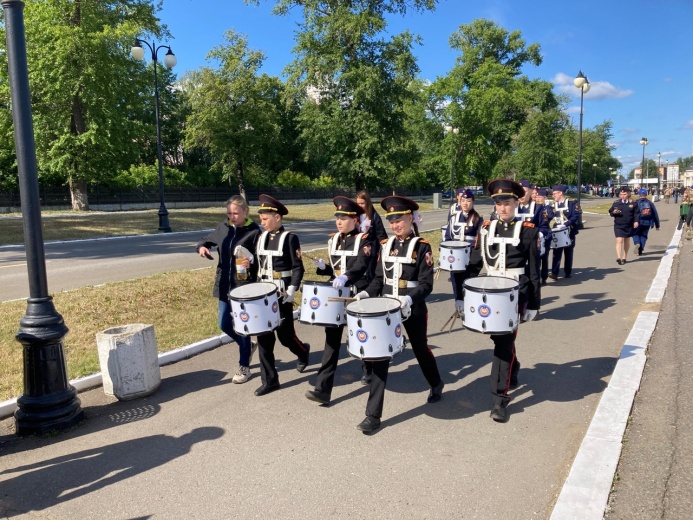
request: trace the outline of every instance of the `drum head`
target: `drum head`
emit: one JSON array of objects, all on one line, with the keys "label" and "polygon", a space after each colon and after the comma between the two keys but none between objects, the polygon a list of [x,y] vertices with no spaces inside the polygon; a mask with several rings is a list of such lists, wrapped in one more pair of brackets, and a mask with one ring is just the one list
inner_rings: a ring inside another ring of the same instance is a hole
[{"label": "drum head", "polygon": [[519,287],[519,283],[512,279],[495,276],[482,276],[465,280],[463,286],[474,292],[478,292],[483,291],[491,293],[494,292],[505,292]]},{"label": "drum head", "polygon": [[471,245],[467,242],[463,241],[444,241],[440,243],[440,248],[458,249],[465,248],[469,248],[470,246]]},{"label": "drum head", "polygon": [[277,291],[277,287],[274,283],[268,282],[259,282],[255,283],[247,284],[236,288],[231,291],[229,297],[235,300],[251,300],[263,297]]},{"label": "drum head", "polygon": [[553,228],[553,231],[563,231],[567,229],[567,226],[565,225],[558,225]]},{"label": "drum head", "polygon": [[374,316],[390,314],[400,310],[400,303],[397,299],[385,297],[377,297],[375,298],[369,298],[350,303],[347,307],[347,314],[353,316]]}]

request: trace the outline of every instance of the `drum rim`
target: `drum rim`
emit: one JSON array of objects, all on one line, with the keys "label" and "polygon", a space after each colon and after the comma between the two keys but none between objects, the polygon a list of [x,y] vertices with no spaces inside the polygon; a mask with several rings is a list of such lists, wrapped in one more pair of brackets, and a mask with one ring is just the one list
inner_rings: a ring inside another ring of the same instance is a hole
[{"label": "drum rim", "polygon": [[330,287],[338,290],[338,288],[334,288],[332,284],[332,282],[326,281],[305,281],[301,283],[303,286],[310,285],[308,286],[314,285],[324,287]]},{"label": "drum rim", "polygon": [[372,312],[360,311],[350,311],[348,307],[355,303],[361,303],[358,301],[349,303],[346,307],[346,311],[348,316],[357,317],[371,317],[386,316],[390,314],[394,314],[401,309],[400,303],[397,299],[385,296],[370,299],[371,301],[377,299],[383,299],[392,300],[393,302],[397,302],[398,306],[390,310]]},{"label": "drum rim", "polygon": [[[510,278],[507,278],[499,276],[493,276],[485,275],[466,279],[463,284],[463,288],[465,289],[469,288],[471,292],[503,293],[514,290],[519,290],[519,282]],[[471,287],[467,285],[468,282],[477,279],[498,279],[507,280],[514,283],[514,285],[510,287],[502,288],[487,288]]]},{"label": "drum rim", "polygon": [[[248,301],[252,301],[264,298],[278,292],[278,288],[274,283],[268,282],[252,282],[254,283],[247,284],[241,285],[243,286],[236,287],[229,292],[229,299],[232,303],[234,301],[241,302]],[[233,297],[233,292],[240,289],[246,288],[251,285],[255,285],[257,284],[266,285],[269,290],[271,285],[274,289],[268,291],[268,292],[254,296]]]},{"label": "drum rim", "polygon": [[[467,249],[471,247],[471,244],[467,241],[461,240],[457,240],[453,241],[452,240],[448,241],[441,241],[438,249],[453,249],[458,248]],[[455,246],[446,246],[443,244],[455,244]]]}]

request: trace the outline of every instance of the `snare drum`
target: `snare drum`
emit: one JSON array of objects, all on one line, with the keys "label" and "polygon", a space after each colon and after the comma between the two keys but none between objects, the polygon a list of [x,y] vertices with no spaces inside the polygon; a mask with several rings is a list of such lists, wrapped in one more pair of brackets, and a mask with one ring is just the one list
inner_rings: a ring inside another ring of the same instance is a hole
[{"label": "snare drum", "polygon": [[564,225],[560,225],[552,228],[552,239],[550,247],[552,249],[558,249],[570,246],[571,244],[571,240],[569,234],[569,228]]},{"label": "snare drum", "polygon": [[488,334],[508,334],[515,331],[519,323],[519,283],[512,279],[493,276],[483,276],[465,280],[464,285],[464,311],[462,319],[463,326],[473,331]]},{"label": "snare drum", "polygon": [[345,301],[327,301],[331,298],[340,297],[342,298],[350,296],[350,287],[334,288],[331,282],[304,282],[302,292],[302,300],[299,322],[315,325],[334,327],[342,325],[346,325]]},{"label": "snare drum", "polygon": [[269,282],[259,282],[244,285],[234,289],[229,293],[234,329],[237,333],[244,336],[255,335],[271,332],[279,326],[281,321],[279,310],[278,291],[276,284]]},{"label": "snare drum", "polygon": [[454,272],[461,272],[466,270],[470,257],[470,244],[465,241],[445,241],[440,243],[439,256],[439,266],[442,270]]},{"label": "snare drum", "polygon": [[348,334],[348,353],[355,358],[369,360],[390,359],[403,351],[404,347],[403,327],[401,319],[400,302],[396,299],[384,297],[376,297],[353,302],[346,307]]}]

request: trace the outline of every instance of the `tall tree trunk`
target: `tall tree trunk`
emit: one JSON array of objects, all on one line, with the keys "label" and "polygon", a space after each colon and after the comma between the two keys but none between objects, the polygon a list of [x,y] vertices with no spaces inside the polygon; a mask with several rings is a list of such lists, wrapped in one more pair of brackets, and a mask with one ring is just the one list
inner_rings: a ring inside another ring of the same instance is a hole
[{"label": "tall tree trunk", "polygon": [[236,165],[236,176],[240,195],[247,201],[247,198],[244,185],[244,176],[243,163],[239,160]]},{"label": "tall tree trunk", "polygon": [[70,192],[72,209],[79,211],[85,211],[89,209],[87,189],[87,184],[86,180],[80,179],[75,179],[70,176],[68,180]]}]

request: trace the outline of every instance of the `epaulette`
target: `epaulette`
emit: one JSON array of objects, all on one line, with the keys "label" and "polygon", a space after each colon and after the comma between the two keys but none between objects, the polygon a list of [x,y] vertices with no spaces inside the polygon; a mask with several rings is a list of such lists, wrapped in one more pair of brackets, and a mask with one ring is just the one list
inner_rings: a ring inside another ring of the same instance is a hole
[{"label": "epaulette", "polygon": [[485,226],[489,226],[491,223],[491,221],[489,220],[485,221],[484,221],[482,225]]},{"label": "epaulette", "polygon": [[523,223],[523,227],[527,227],[534,228],[535,226],[535,224],[531,222],[527,221],[524,221]]},{"label": "epaulette", "polygon": [[427,240],[422,238],[420,240],[419,238],[419,243],[428,244],[429,244],[431,243]]},{"label": "epaulette", "polygon": [[368,237],[368,233],[364,233],[362,238],[365,239],[369,238]]},{"label": "epaulette", "polygon": [[389,239],[383,239],[379,242],[382,244],[386,244],[388,240]]},{"label": "epaulette", "polygon": [[330,233],[329,235],[331,238],[335,236],[337,234],[335,233]]}]

